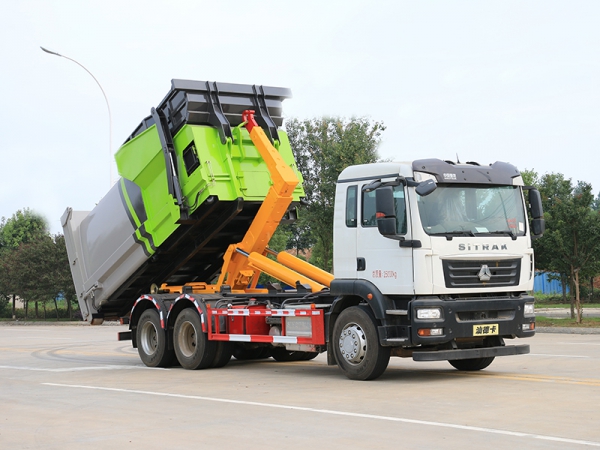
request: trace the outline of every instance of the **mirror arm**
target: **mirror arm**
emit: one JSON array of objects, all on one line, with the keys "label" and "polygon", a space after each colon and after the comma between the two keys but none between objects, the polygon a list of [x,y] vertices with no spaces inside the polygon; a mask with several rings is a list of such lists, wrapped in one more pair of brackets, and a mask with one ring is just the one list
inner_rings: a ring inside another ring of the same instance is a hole
[{"label": "mirror arm", "polygon": [[380,180],[376,180],[367,185],[365,185],[362,189],[363,192],[370,192],[377,189],[381,187],[385,187],[390,186],[394,187],[403,184],[410,185],[411,180],[407,180],[402,176],[398,176],[395,180],[386,182],[384,183]]}]

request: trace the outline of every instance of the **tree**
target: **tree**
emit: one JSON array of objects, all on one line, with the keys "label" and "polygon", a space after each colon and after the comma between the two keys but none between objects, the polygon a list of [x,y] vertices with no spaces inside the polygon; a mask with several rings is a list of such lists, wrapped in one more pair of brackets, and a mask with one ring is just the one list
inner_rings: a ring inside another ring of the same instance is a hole
[{"label": "tree", "polygon": [[55,283],[66,302],[69,319],[73,319],[73,311],[72,306],[74,302],[77,302],[77,298],[75,288],[72,277],[67,252],[64,235],[59,234],[54,237],[55,246],[54,265]]},{"label": "tree", "polygon": [[4,261],[3,268],[10,278],[12,292],[24,300],[26,305],[26,318],[27,316],[27,306],[30,301],[41,303],[45,311],[48,302],[53,300],[58,320],[58,312],[57,299],[64,296],[70,307],[70,302],[74,296],[74,290],[64,243],[64,237],[60,235],[52,236],[46,234],[37,237],[29,242],[20,244],[17,249],[10,253],[10,262]]},{"label": "tree", "polygon": [[378,158],[377,151],[381,134],[386,129],[381,122],[373,122],[366,118],[353,118],[349,119],[325,117],[305,120],[292,119],[286,123],[286,130],[297,161],[298,168],[303,176],[307,207],[299,212],[300,218],[295,230],[297,234],[292,238],[292,242],[314,242],[314,246],[311,261],[325,270],[332,271],[333,237],[333,219],[334,201],[337,177],[343,169],[350,165],[375,162]]},{"label": "tree", "polygon": [[542,238],[534,242],[537,265],[543,269],[559,273],[570,280],[574,297],[574,306],[577,312],[576,321],[580,324],[582,314],[580,296],[580,280],[590,278],[600,273],[600,213],[592,209],[594,198],[591,185],[581,181],[575,186],[570,179],[565,179],[563,174],[544,174],[539,180],[538,187],[542,196],[546,226],[546,232]]},{"label": "tree", "polygon": [[20,244],[29,242],[37,237],[48,233],[48,226],[46,220],[40,215],[27,208],[22,210],[18,210],[11,218],[7,219],[3,216],[0,222],[0,249],[16,249]]},{"label": "tree", "polygon": [[0,261],[4,261],[4,264],[0,264],[0,295],[6,299],[12,294],[12,314],[15,319],[15,306],[17,293],[12,289],[13,281],[9,275],[8,268],[10,267],[11,253],[15,251],[21,244],[30,242],[41,236],[48,235],[48,228],[46,220],[40,215],[27,208],[18,211],[11,218],[7,219],[4,216],[0,221]]},{"label": "tree", "polygon": [[592,209],[596,211],[600,211],[600,192],[599,192],[596,198],[592,204]]}]

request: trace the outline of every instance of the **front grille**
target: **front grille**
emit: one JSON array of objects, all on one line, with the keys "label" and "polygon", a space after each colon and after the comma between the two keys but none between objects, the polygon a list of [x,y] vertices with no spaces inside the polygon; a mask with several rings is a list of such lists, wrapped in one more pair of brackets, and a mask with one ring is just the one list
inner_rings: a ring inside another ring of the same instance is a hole
[{"label": "front grille", "polygon": [[510,260],[465,261],[463,260],[443,260],[443,267],[446,287],[451,288],[489,288],[494,287],[517,286],[520,280],[520,273],[521,259],[512,259]]},{"label": "front grille", "polygon": [[456,317],[458,322],[476,322],[484,320],[510,320],[514,319],[515,315],[515,310],[488,310],[486,311],[460,311],[456,313]]}]

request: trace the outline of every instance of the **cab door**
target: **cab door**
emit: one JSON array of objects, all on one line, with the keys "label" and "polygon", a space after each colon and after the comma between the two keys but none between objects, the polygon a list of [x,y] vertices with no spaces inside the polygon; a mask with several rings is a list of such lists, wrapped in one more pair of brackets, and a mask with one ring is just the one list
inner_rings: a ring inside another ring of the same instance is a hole
[{"label": "cab door", "polygon": [[357,184],[338,184],[336,195],[336,206],[334,216],[334,262],[333,266],[335,278],[340,278],[355,279],[357,276],[357,246],[358,208],[358,196],[359,188]]},{"label": "cab door", "polygon": [[[356,229],[357,278],[367,280],[376,285],[383,294],[414,295],[413,270],[413,252],[412,247],[403,247],[401,241],[384,237],[377,228],[375,196],[375,191],[364,192],[362,188],[358,192],[358,209],[359,223]],[[393,188],[396,210],[397,234],[409,241],[413,240],[407,205],[406,186],[400,185]]]}]

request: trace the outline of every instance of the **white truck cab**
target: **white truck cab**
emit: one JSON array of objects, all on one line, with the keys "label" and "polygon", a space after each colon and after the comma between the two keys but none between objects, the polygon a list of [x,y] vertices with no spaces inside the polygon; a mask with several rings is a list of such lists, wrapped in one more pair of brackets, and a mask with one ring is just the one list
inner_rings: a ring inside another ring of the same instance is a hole
[{"label": "white truck cab", "polygon": [[[498,162],[485,166],[474,163],[461,164],[434,159],[407,162],[389,162],[348,167],[340,175],[337,183],[334,228],[334,280],[331,286],[332,293],[348,297],[355,295],[367,298],[375,316],[382,325],[378,327],[380,344],[414,349],[412,355],[415,360],[445,359],[444,345],[450,350],[467,349],[464,359],[455,361],[464,368],[486,365],[496,356],[529,352],[529,346],[505,347],[503,338],[525,337],[534,335],[535,323],[532,298],[527,292],[533,288],[534,263],[531,239],[541,235],[544,227],[539,192],[524,186],[518,169],[510,164]],[[532,220],[530,225],[523,190],[529,190]]]}]

